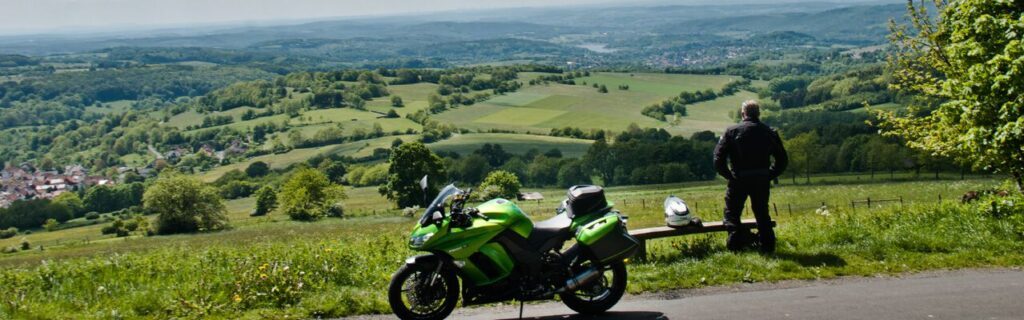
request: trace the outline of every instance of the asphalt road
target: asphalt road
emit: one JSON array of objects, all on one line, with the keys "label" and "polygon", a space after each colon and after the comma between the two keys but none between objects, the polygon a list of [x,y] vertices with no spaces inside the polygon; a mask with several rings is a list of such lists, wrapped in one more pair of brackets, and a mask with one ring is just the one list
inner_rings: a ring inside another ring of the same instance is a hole
[{"label": "asphalt road", "polygon": [[[793,281],[769,284],[753,284],[725,287],[677,291],[652,295],[628,296],[606,315],[595,317],[581,317],[557,302],[526,305],[524,318],[545,319],[821,319],[1024,319],[1024,271],[1002,269],[935,272],[897,277],[869,278],[848,278],[824,281]],[[518,319],[518,304],[495,307],[474,308],[457,310],[451,319]]]}]

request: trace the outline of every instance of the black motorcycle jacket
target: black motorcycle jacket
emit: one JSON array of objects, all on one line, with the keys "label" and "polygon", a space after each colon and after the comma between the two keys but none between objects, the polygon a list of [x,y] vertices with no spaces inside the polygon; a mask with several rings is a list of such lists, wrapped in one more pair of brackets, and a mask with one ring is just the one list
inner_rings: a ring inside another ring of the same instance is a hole
[{"label": "black motorcycle jacket", "polygon": [[[728,128],[721,138],[714,151],[714,163],[716,171],[728,180],[748,178],[764,178],[773,179],[779,176],[786,168],[788,164],[788,157],[778,133],[757,119],[745,119],[738,124]],[[774,158],[773,164],[770,158]]]}]

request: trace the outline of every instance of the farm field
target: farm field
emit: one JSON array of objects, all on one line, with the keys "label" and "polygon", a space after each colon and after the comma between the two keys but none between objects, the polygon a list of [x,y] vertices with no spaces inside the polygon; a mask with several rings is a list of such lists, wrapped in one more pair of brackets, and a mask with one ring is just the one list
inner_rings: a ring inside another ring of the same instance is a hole
[{"label": "farm field", "polygon": [[303,148],[293,149],[285,153],[264,155],[251,158],[244,161],[218,167],[199,175],[203,181],[212,182],[225,173],[232,170],[243,170],[254,162],[261,161],[269,164],[271,168],[276,169],[285,168],[291,165],[305,161],[315,156],[325,154],[335,154],[359,157],[370,156],[375,148],[389,148],[395,139],[401,139],[405,141],[411,141],[418,136],[412,135],[404,135],[400,136],[388,136],[372,139],[312,148]]},{"label": "farm field", "polygon": [[[675,126],[640,114],[643,108],[679,94],[683,91],[718,89],[736,78],[727,76],[686,75],[666,74],[644,74],[599,73],[588,77],[575,79],[579,85],[547,84],[528,86],[517,91],[469,106],[464,106],[435,115],[437,119],[471,130],[484,130],[495,129],[527,133],[547,133],[553,128],[576,127],[586,130],[595,129],[623,131],[633,122],[643,128],[664,128],[673,134],[687,136],[695,132],[706,130],[721,132],[732,122],[728,112],[738,108],[740,101],[757,96],[747,91],[710,101],[689,106],[694,109]],[[594,82],[609,86],[609,92],[602,94],[591,86]],[[629,90],[615,89],[620,85],[629,85]],[[581,85],[585,80],[588,85]]]},{"label": "farm field", "polygon": [[[32,277],[14,277],[0,288],[27,291],[22,310],[40,317],[67,310],[88,315],[116,308],[129,315],[152,316],[159,314],[189,315],[196,311],[171,302],[176,296],[191,304],[201,301],[229,301],[234,294],[263,303],[230,305],[211,314],[235,318],[333,316],[388,312],[384,289],[391,273],[410,252],[405,246],[408,229],[416,217],[402,217],[392,210],[384,216],[325,220],[316,223],[292,222],[277,216],[250,218],[244,214],[251,200],[243,199],[228,203],[235,228],[221,233],[102,240],[29,251],[0,257],[0,276],[45,272],[39,265],[43,258],[56,286],[47,292],[77,298],[71,300],[47,299],[34,290]],[[902,193],[908,202],[902,207],[896,205],[850,210],[841,205],[827,206],[827,215],[813,207],[777,215],[780,247],[776,255],[726,252],[720,234],[658,240],[649,243],[650,261],[629,264],[631,293],[732,283],[824,278],[846,275],[873,275],[951,267],[1014,265],[1023,261],[1019,242],[1007,242],[1003,228],[1011,226],[947,199],[940,207],[933,193],[952,197],[965,191],[991,187],[998,181],[982,178],[965,180],[909,181],[867,184],[784,185],[774,190],[775,201],[817,202],[819,198],[836,204],[863,197],[885,197]],[[717,219],[717,208],[707,209],[704,201],[721,202],[721,182],[687,185],[633,186],[608,188],[609,196],[630,219],[630,228],[661,225],[660,203],[644,204],[636,199],[658,199],[672,193],[694,202],[697,215],[708,221]],[[234,292],[235,284],[245,287],[256,285],[243,275],[265,264],[278,267],[266,277],[287,286],[291,278],[280,269],[287,265],[305,285],[291,296],[291,307],[281,308],[257,296]],[[388,205],[370,188],[349,189],[349,211],[368,208],[388,209]],[[549,198],[541,204],[520,204],[536,221],[553,215],[553,204],[564,190],[541,190]],[[63,277],[84,272],[95,275],[91,283],[71,286]],[[81,295],[76,293],[95,290],[101,284],[110,295]],[[928,231],[933,224],[945,225],[948,230],[940,236]],[[182,281],[180,274],[202,274],[203,281]],[[967,230],[992,230],[965,242]],[[26,240],[45,242],[46,231],[29,235]],[[91,227],[50,233],[76,232],[80,236]],[[921,250],[919,246],[945,249],[940,251]],[[155,272],[169,267],[182,272]],[[137,273],[154,275],[140,278]]]},{"label": "farm field", "polygon": [[455,152],[463,155],[468,154],[478,149],[485,143],[499,144],[507,152],[514,154],[523,154],[532,149],[536,149],[542,152],[555,148],[559,149],[565,157],[579,157],[583,155],[593,141],[587,140],[559,137],[517,134],[491,133],[477,133],[456,135],[449,139],[426,145],[435,152],[446,151]]}]

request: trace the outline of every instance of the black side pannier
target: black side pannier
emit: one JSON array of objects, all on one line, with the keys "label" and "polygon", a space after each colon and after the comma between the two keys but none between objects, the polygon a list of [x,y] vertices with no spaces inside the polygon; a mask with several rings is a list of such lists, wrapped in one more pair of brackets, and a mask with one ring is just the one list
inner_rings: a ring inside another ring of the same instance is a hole
[{"label": "black side pannier", "polygon": [[603,189],[599,186],[587,185],[578,185],[569,188],[567,195],[567,207],[570,217],[578,215],[582,215],[607,209],[608,205]]}]

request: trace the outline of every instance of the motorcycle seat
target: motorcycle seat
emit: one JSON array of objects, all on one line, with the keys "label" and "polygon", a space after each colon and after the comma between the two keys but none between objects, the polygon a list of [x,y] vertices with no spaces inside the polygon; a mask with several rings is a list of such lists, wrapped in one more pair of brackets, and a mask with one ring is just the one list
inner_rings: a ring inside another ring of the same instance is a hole
[{"label": "motorcycle seat", "polygon": [[[547,247],[555,245],[567,239],[572,221],[566,213],[561,213],[552,218],[535,223],[532,231],[528,239],[529,243],[535,248],[546,251]],[[562,240],[560,241],[552,241],[554,240]]]}]

